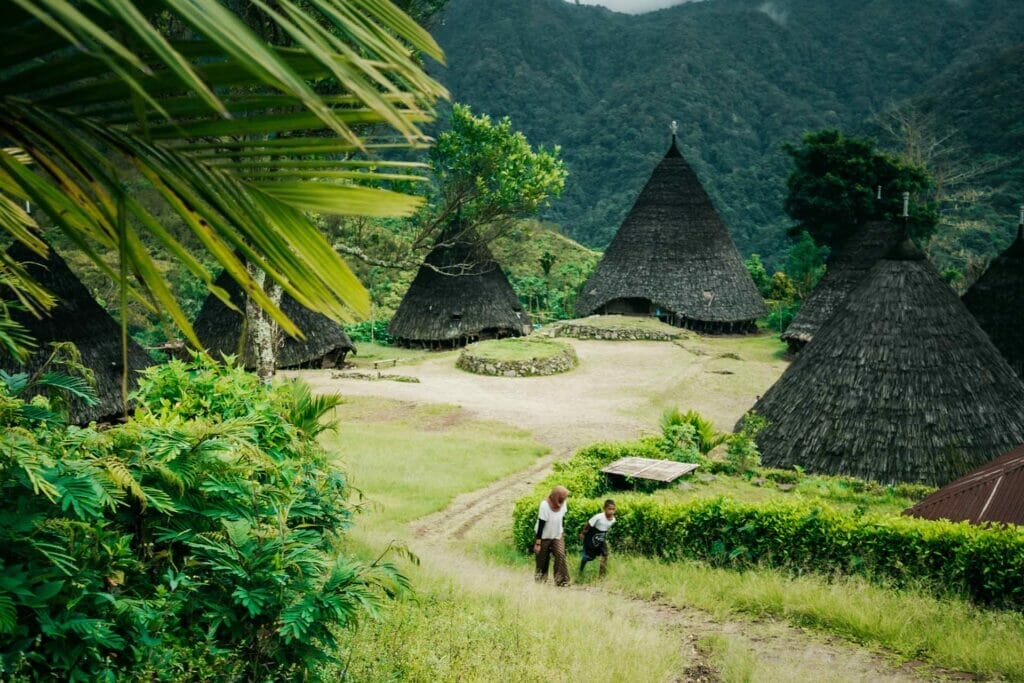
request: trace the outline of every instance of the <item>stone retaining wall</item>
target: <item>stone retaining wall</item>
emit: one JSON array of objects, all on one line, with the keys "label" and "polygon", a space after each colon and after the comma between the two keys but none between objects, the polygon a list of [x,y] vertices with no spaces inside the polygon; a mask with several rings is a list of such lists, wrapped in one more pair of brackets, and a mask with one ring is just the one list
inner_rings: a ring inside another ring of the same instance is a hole
[{"label": "stone retaining wall", "polygon": [[472,347],[467,347],[458,358],[456,365],[460,369],[477,374],[508,377],[524,377],[553,375],[571,370],[579,363],[574,350],[568,348],[549,358],[517,361],[501,361],[489,358],[476,356],[472,352]]},{"label": "stone retaining wall", "polygon": [[640,328],[606,328],[590,325],[567,323],[556,323],[549,328],[552,337],[567,337],[579,339],[590,339],[620,341],[636,341],[640,340],[659,341],[673,341],[687,336],[684,331],[673,332]]}]

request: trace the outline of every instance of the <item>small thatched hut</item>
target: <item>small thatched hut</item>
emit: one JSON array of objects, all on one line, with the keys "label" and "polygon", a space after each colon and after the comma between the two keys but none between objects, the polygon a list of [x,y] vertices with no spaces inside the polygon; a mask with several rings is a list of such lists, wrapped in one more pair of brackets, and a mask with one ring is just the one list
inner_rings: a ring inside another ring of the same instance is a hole
[{"label": "small thatched hut", "polygon": [[507,278],[487,246],[475,239],[475,232],[454,228],[442,233],[437,245],[427,256],[390,322],[389,332],[400,344],[413,346],[442,347],[461,346],[480,339],[520,336],[530,331],[530,320]]},{"label": "small thatched hut", "polygon": [[[281,303],[282,310],[305,335],[305,340],[297,340],[282,332],[277,351],[277,367],[281,369],[296,368],[330,368],[342,365],[347,354],[356,352],[352,341],[338,323],[319,313],[309,310],[285,294]],[[237,356],[248,370],[255,367],[255,356],[249,343],[244,315],[229,308],[218,298],[211,294],[206,299],[193,325],[194,331],[206,350],[217,358],[220,354]],[[216,285],[226,290],[239,311],[245,311],[245,298],[239,285],[228,273],[222,272],[215,281]]]},{"label": "small thatched hut", "polygon": [[841,246],[834,251],[829,260],[826,273],[802,306],[781,337],[789,346],[790,352],[796,353],[813,338],[815,333],[828,321],[850,293],[868,273],[876,262],[892,250],[902,238],[902,228],[888,221],[877,221],[867,223]]},{"label": "small thatched hut", "polygon": [[671,146],[652,174],[591,277],[584,286],[577,301],[576,312],[580,317],[598,313],[655,316],[670,324],[710,332],[747,332],[755,330],[755,320],[767,313],[764,304],[725,226],[696,175],[679,151],[673,134]]},{"label": "small thatched hut", "polygon": [[[9,372],[33,372],[49,357],[51,342],[73,342],[80,352],[83,365],[94,372],[99,403],[89,407],[77,401],[71,403],[70,422],[77,424],[116,419],[127,413],[122,393],[123,362],[120,326],[103,307],[98,304],[87,289],[53,248],[45,260],[19,243],[15,243],[6,251],[12,259],[24,264],[28,273],[58,299],[59,303],[40,319],[26,312],[13,311],[12,318],[26,327],[39,345],[35,353],[23,367],[1,357],[3,369]],[[137,374],[154,363],[144,349],[129,338],[127,351],[129,392],[137,387]]]},{"label": "small thatched hut", "polygon": [[973,524],[998,523],[1024,525],[1024,445],[1007,453],[940,489],[903,512],[908,515],[928,519],[947,519],[953,521],[967,521]]},{"label": "small thatched hut", "polygon": [[1022,215],[1016,239],[1001,255],[994,259],[984,274],[963,296],[964,303],[997,348],[1003,355],[1020,378],[1024,378],[1024,207],[1022,207]]},{"label": "small thatched hut", "polygon": [[942,280],[935,269],[908,239],[876,264],[773,387],[753,406],[770,424],[756,438],[766,466],[785,468],[800,466],[812,472],[849,475],[887,483],[912,481],[941,486],[1024,441],[1024,386],[952,290]]}]

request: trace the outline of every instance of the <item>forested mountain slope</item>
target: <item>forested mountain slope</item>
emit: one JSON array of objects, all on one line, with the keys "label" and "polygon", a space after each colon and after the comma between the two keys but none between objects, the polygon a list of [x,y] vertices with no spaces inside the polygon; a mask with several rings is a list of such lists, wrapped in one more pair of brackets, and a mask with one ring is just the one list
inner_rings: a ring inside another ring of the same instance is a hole
[{"label": "forested mountain slope", "polygon": [[[1019,43],[1018,27],[1024,22],[1024,3],[1011,0],[708,0],[635,16],[553,0],[453,0],[434,31],[447,54],[448,68],[438,73],[457,99],[493,115],[510,115],[533,143],[560,144],[571,173],[565,195],[548,210],[544,218],[560,223],[569,235],[593,246],[606,245],[652,168],[668,146],[668,122],[679,120],[681,147],[712,195],[743,253],[758,251],[776,261],[786,246],[783,229],[789,223],[781,209],[788,164],[779,144],[798,140],[802,131],[834,126],[860,132],[868,119],[895,103],[922,96],[947,73],[963,73],[970,65],[1002,53]],[[968,101],[962,118],[970,120]]]}]

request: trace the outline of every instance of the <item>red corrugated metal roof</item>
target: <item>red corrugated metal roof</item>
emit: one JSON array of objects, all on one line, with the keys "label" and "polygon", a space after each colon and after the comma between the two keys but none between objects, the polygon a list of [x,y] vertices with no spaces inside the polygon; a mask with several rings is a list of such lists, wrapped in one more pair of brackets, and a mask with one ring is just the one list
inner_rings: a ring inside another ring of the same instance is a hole
[{"label": "red corrugated metal roof", "polygon": [[908,515],[929,519],[945,519],[975,523],[991,522],[1024,525],[1024,446],[1020,446],[944,487],[903,512]]}]

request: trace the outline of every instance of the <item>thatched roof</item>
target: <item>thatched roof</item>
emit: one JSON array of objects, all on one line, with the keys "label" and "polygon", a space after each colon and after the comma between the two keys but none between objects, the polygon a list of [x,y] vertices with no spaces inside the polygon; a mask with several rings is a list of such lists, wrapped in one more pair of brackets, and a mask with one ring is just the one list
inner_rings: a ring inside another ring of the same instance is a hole
[{"label": "thatched roof", "polygon": [[[121,387],[123,363],[120,325],[94,298],[61,257],[51,248],[47,260],[41,261],[39,256],[19,243],[15,243],[7,251],[11,258],[26,265],[27,272],[56,297],[60,303],[40,319],[26,312],[13,311],[12,317],[25,326],[40,346],[24,367],[1,357],[0,365],[9,372],[33,372],[48,358],[50,351],[49,342],[73,342],[81,353],[83,365],[93,370],[99,402],[96,406],[86,406],[76,401],[71,404],[70,422],[79,424],[115,418],[126,413]],[[136,389],[138,372],[152,365],[153,361],[142,347],[129,338],[128,345],[129,391]]]},{"label": "thatched roof", "polygon": [[389,324],[389,333],[402,343],[460,345],[482,337],[520,336],[530,321],[511,285],[487,246],[476,240],[474,233],[452,228],[440,236],[438,245],[427,256]]},{"label": "thatched roof", "polygon": [[772,388],[753,407],[771,423],[757,437],[765,466],[787,468],[798,466],[817,473],[850,475],[882,482],[919,482],[941,486],[1024,441],[1024,386],[957,297],[922,254],[907,240],[878,262]]},{"label": "thatched roof", "polygon": [[1018,235],[1010,247],[994,260],[984,274],[963,296],[964,303],[997,348],[1007,360],[1019,377],[1024,378],[1024,223],[1018,227]]},{"label": "thatched roof", "polygon": [[[306,336],[305,340],[300,341],[282,333],[277,353],[277,367],[281,369],[301,367],[331,367],[343,360],[345,354],[355,351],[354,345],[340,325],[322,314],[309,310],[285,293],[281,303],[282,310]],[[219,299],[211,294],[206,299],[193,325],[196,334],[206,350],[217,357],[221,354],[238,356],[249,370],[255,367],[255,356],[249,343],[242,357],[243,340],[247,340],[244,315],[229,308]],[[223,271],[214,283],[227,291],[232,301],[240,311],[245,311],[245,300],[241,288],[229,274]]]},{"label": "thatched roof", "polygon": [[672,145],[649,179],[578,298],[576,312],[581,317],[594,314],[613,301],[623,299],[643,299],[677,315],[684,325],[700,328],[747,326],[766,313],[764,304],[727,230],[695,173],[679,152],[673,135]]},{"label": "thatched roof", "polygon": [[947,519],[953,521],[967,521],[974,524],[991,522],[1024,525],[1024,445],[1007,453],[940,489],[903,512],[908,515],[928,519]]},{"label": "thatched roof", "polygon": [[827,322],[846,298],[868,273],[877,261],[887,254],[902,238],[902,228],[888,221],[868,222],[841,246],[832,253],[824,276],[804,303],[781,337],[789,346],[791,351],[797,351],[812,339],[817,330]]}]

